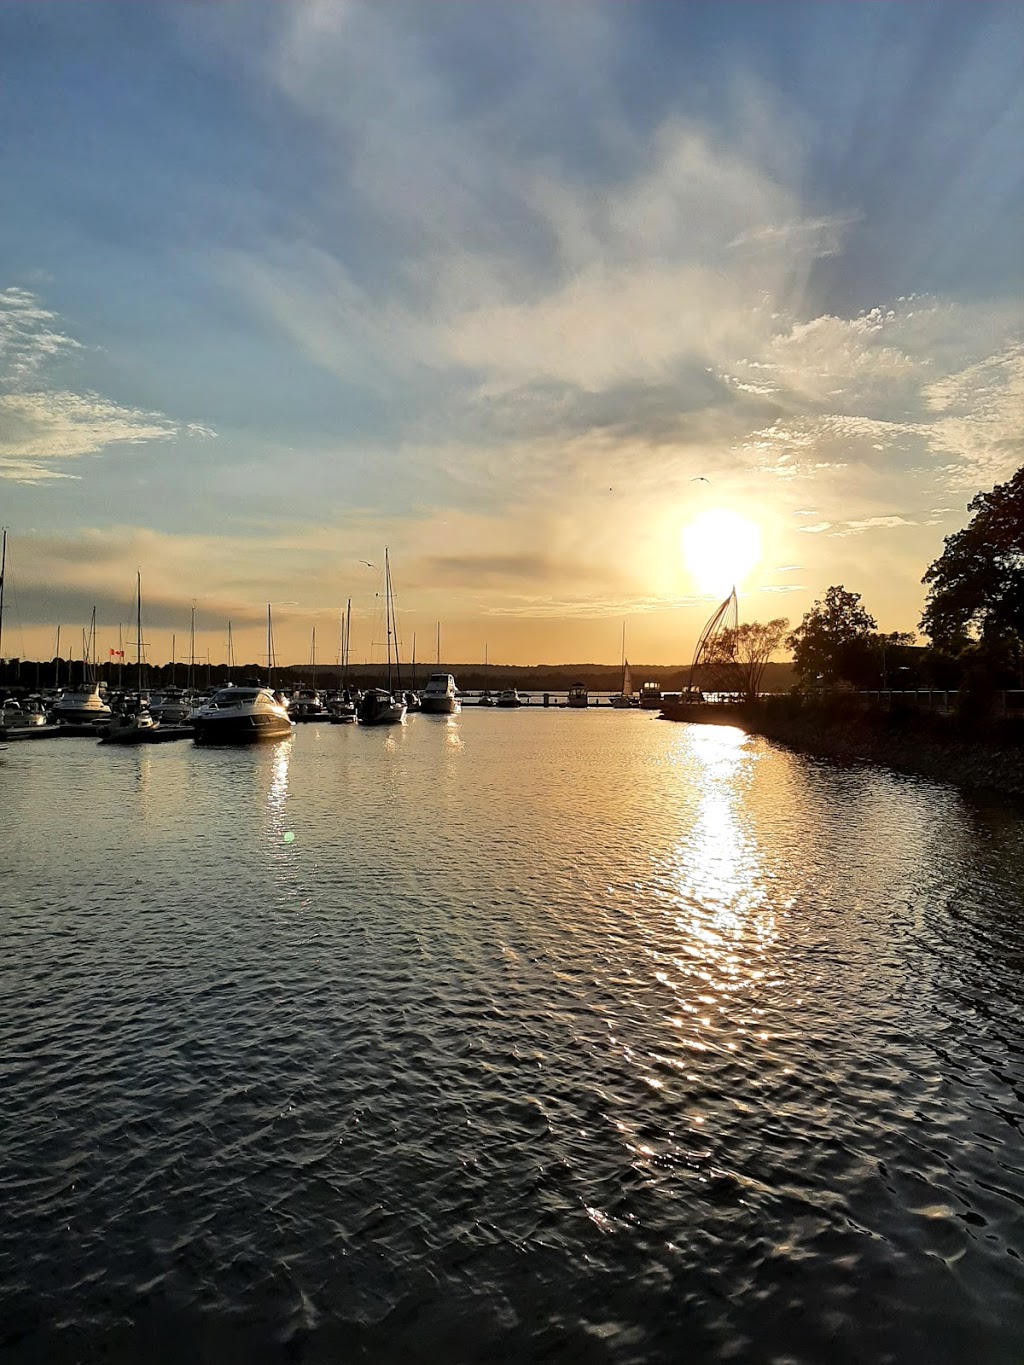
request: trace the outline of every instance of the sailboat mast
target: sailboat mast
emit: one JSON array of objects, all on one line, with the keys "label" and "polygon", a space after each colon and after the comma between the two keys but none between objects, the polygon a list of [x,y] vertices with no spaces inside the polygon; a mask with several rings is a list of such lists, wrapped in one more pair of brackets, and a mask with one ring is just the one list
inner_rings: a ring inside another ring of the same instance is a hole
[{"label": "sailboat mast", "polygon": [[[119,622],[119,634],[118,657],[119,661],[118,668],[118,689],[123,691],[124,648],[123,635],[123,625]],[[109,660],[108,662],[108,675],[109,673]]]},{"label": "sailboat mast", "polygon": [[228,621],[227,651],[227,664],[228,676],[227,680],[229,684],[232,682],[234,661],[233,656],[232,622]]},{"label": "sailboat mast", "polygon": [[412,645],[412,651],[411,668],[412,672],[411,685],[412,690],[416,691],[416,634],[414,631]]},{"label": "sailboat mast", "polygon": [[191,610],[189,665],[187,681],[187,685],[189,689],[193,689],[195,684],[195,607],[193,603]]},{"label": "sailboat mast", "polygon": [[271,608],[271,604],[267,603],[267,659],[268,687],[272,688],[273,680],[272,637]]},{"label": "sailboat mast", "polygon": [[386,546],[385,555],[385,596],[387,647],[387,685],[389,694],[392,689],[392,619],[389,556],[389,552]]},{"label": "sailboat mast", "polygon": [[2,534],[2,548],[0,548],[0,659],[2,659],[2,636],[3,616],[4,586],[6,559],[7,537],[7,530],[3,527]]},{"label": "sailboat mast", "polygon": [[441,659],[440,632],[440,623],[438,621],[436,631],[436,663],[438,668],[440,667]]},{"label": "sailboat mast", "polygon": [[172,632],[171,674],[171,683],[172,689],[176,684],[176,635]]},{"label": "sailboat mast", "polygon": [[56,688],[60,688],[60,669],[61,665],[60,650],[60,640],[61,628],[58,624],[56,636],[55,659],[55,680],[54,684]]},{"label": "sailboat mast", "polygon": [[137,689],[140,699],[142,691],[142,638],[141,615],[141,571],[137,571]]},{"label": "sailboat mast", "polygon": [[311,650],[311,671],[312,675],[311,684],[311,688],[315,690],[316,684],[316,635],[315,626],[312,627]]},{"label": "sailboat mast", "polygon": [[350,637],[351,599],[349,598],[346,605],[343,651],[343,685],[347,686],[348,665],[349,661]]}]

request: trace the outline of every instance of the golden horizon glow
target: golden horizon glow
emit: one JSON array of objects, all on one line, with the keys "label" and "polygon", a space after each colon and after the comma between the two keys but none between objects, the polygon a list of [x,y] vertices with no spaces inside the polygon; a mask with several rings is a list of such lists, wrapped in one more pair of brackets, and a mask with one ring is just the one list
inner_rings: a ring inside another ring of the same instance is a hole
[{"label": "golden horizon glow", "polygon": [[683,557],[694,584],[699,591],[724,597],[735,586],[738,590],[761,561],[761,530],[757,524],[736,512],[725,508],[712,508],[703,512],[681,530],[680,540]]}]

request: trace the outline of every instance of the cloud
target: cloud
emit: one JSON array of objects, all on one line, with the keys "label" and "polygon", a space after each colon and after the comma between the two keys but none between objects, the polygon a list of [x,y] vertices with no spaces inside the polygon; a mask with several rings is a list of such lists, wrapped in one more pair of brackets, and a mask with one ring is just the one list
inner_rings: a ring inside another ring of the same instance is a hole
[{"label": "cloud", "polygon": [[113,446],[171,440],[184,434],[195,439],[215,435],[211,430],[193,422],[183,426],[162,414],[126,406],[91,392],[79,393],[55,384],[54,375],[64,354],[81,348],[79,343],[53,327],[57,315],[41,306],[37,298],[26,290],[13,288],[0,292],[0,477],[27,485],[80,477],[52,464],[97,454]]},{"label": "cloud", "polygon": [[8,383],[19,384],[29,379],[44,365],[67,352],[80,348],[80,343],[50,325],[57,322],[57,315],[43,307],[35,295],[17,286],[0,291],[0,372]]}]

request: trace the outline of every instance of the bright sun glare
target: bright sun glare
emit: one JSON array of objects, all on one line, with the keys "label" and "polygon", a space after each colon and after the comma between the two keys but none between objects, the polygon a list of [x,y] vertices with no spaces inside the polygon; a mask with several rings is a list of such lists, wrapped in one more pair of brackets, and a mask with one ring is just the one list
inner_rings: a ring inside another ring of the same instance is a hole
[{"label": "bright sun glare", "polygon": [[681,530],[681,542],[684,559],[694,583],[700,592],[723,596],[727,595],[733,586],[740,587],[746,577],[759,563],[761,555],[760,529],[756,524],[735,512],[720,508],[706,510]]}]

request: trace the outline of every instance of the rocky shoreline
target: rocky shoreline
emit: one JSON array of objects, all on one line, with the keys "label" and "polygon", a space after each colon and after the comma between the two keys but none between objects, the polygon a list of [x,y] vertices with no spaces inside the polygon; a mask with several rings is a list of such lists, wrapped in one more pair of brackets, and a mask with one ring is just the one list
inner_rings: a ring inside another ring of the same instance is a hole
[{"label": "rocky shoreline", "polygon": [[843,761],[865,761],[975,789],[985,789],[1015,796],[1024,796],[1024,722],[1013,720],[968,724],[958,717],[871,709],[845,698],[803,704],[789,697],[764,699],[755,703],[693,705],[675,709],[666,719],[734,725],[806,753]]}]

